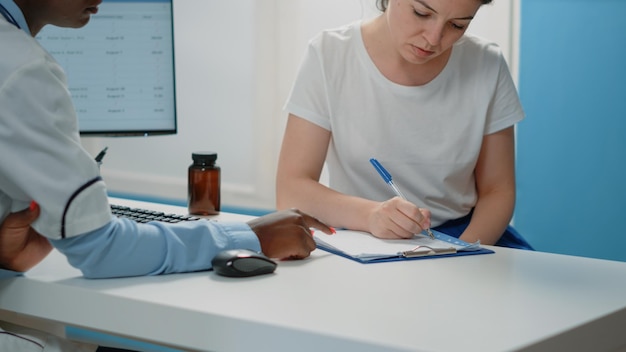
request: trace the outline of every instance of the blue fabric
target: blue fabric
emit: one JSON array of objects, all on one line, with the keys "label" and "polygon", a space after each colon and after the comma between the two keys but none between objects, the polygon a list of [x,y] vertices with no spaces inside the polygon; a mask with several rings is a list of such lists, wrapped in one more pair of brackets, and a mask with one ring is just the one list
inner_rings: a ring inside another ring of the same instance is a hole
[{"label": "blue fabric", "polygon": [[0,279],[3,279],[8,278],[21,276],[24,273],[3,269],[0,268]]},{"label": "blue fabric", "polygon": [[31,37],[31,34],[27,23],[23,14],[21,10],[13,0],[0,0],[0,11],[5,18],[11,23],[17,27],[21,29]]},{"label": "blue fabric", "polygon": [[[535,250],[523,237],[519,232],[509,225],[500,239],[496,242],[496,246],[520,249]],[[461,218],[449,221],[439,226],[432,228],[435,230],[457,238],[463,233],[469,224],[472,216],[472,211],[469,214]]]},{"label": "blue fabric", "polygon": [[101,228],[82,235],[59,240],[50,240],[53,246],[66,256],[71,265],[81,270],[86,278],[101,278],[152,275],[205,270],[210,269],[212,258],[222,250],[243,248],[257,251],[261,250],[258,238],[248,225],[242,222],[207,221],[203,220],[183,222],[174,224],[155,222],[141,224],[122,218],[113,218],[109,224]]}]

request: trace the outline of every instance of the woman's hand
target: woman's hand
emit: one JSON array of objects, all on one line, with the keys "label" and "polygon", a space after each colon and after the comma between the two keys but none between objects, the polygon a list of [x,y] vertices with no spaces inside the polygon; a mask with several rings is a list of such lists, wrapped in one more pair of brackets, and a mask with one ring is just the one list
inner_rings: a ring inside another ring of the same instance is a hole
[{"label": "woman's hand", "polygon": [[419,208],[410,202],[399,197],[395,197],[386,201],[380,203],[371,213],[368,218],[369,232],[373,234],[375,237],[387,239],[401,239],[412,238],[414,234],[419,233],[426,229],[430,228],[430,220],[431,214],[429,210],[424,208]]}]

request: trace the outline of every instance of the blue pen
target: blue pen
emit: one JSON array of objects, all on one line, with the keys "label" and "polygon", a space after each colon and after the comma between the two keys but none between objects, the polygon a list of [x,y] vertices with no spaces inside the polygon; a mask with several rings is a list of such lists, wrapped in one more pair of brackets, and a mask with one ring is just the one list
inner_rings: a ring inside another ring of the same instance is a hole
[{"label": "blue pen", "polygon": [[[396,195],[406,200],[406,198],[400,191],[394,183],[393,183],[391,174],[383,167],[377,159],[371,157],[370,162],[374,167],[383,179],[392,189]],[[435,239],[435,237],[431,230],[427,227],[426,231],[431,239]]]}]

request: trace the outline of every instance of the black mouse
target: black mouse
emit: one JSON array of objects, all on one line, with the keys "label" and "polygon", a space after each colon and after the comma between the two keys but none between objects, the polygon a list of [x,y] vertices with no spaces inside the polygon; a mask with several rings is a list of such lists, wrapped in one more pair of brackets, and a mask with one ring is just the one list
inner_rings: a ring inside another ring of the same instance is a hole
[{"label": "black mouse", "polygon": [[234,249],[220,252],[213,258],[212,263],[213,270],[219,275],[230,277],[248,277],[257,275],[268,274],[274,272],[277,266],[276,262],[260,253],[245,249]]}]

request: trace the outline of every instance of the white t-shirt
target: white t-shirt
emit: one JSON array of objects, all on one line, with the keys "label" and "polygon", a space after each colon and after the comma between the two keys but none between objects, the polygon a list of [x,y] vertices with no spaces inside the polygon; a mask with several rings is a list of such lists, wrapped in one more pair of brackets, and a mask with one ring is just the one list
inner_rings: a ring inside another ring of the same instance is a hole
[{"label": "white t-shirt", "polygon": [[507,65],[497,45],[476,37],[465,35],[454,45],[450,59],[443,71],[432,81],[422,86],[403,86],[392,82],[382,75],[370,58],[363,43],[359,21],[340,28],[322,32],[311,40],[286,106],[287,111],[330,131],[332,135],[326,160],[329,174],[329,186],[343,193],[379,201],[389,199],[394,195],[369,162],[369,158],[377,158],[393,177],[394,182],[411,203],[431,209],[433,227],[468,214],[477,201],[474,172],[483,137],[511,126],[525,117]]}]

